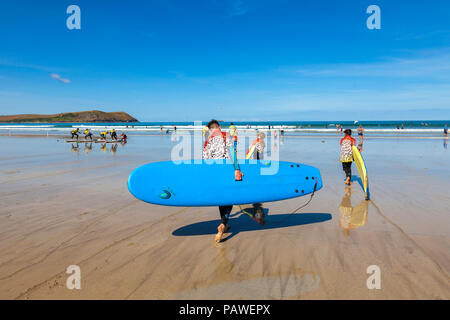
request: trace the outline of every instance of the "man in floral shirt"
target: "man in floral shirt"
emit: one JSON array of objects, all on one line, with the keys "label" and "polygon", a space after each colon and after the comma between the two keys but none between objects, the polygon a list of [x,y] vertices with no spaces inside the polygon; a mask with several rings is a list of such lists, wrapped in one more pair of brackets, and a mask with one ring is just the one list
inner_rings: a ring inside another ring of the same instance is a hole
[{"label": "man in floral shirt", "polygon": [[356,141],[355,139],[351,137],[352,132],[351,129],[347,129],[344,131],[345,135],[344,138],[341,139],[340,144],[340,161],[342,162],[342,166],[344,171],[346,175],[346,179],[345,184],[347,185],[351,185],[351,177],[352,173],[351,171],[351,167],[353,160],[353,155],[352,146],[356,145]]},{"label": "man in floral shirt", "polygon": [[[230,150],[230,146],[232,149],[232,144],[231,139],[229,134],[222,132],[219,123],[215,120],[211,120],[207,126],[210,133],[208,138],[205,142],[203,150],[203,159],[231,159]],[[221,223],[218,227],[218,232],[214,240],[218,243],[220,242],[224,232],[225,232],[230,228],[228,224],[229,215],[232,210],[233,205],[229,205],[225,206],[219,206],[219,210],[221,219]]]}]

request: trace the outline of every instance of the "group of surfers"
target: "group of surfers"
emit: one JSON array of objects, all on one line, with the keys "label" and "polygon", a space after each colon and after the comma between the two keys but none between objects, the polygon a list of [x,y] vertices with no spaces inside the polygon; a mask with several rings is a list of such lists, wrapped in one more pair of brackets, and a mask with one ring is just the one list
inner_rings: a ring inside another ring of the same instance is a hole
[{"label": "group of surfers", "polygon": [[[212,120],[203,128],[203,136],[205,140],[203,148],[203,159],[233,159],[231,152],[236,152],[237,146],[237,130],[232,122],[229,128],[229,132],[223,132],[217,120]],[[356,140],[352,137],[352,129],[343,130],[344,136],[340,141],[340,160],[345,176],[345,185],[351,186],[352,172],[351,168],[353,161],[353,155],[352,146],[357,144]],[[218,231],[215,237],[217,243],[221,242],[224,233],[230,229],[229,220],[229,216],[233,207],[231,204],[226,206],[219,206],[219,210],[221,222],[219,226],[217,227]],[[255,148],[254,159],[262,159],[264,147],[264,137],[263,133],[258,133],[257,139],[253,141],[251,148],[254,144]],[[254,215],[251,217],[262,226],[264,223],[264,212],[259,204],[254,204]],[[363,141],[364,128],[360,125],[357,130],[361,145]],[[243,174],[239,169],[235,167],[235,180],[242,179]]]},{"label": "group of surfers", "polygon": [[[99,133],[101,139],[106,141],[107,139],[107,135],[109,134],[111,138],[111,140],[118,141],[124,141],[124,143],[127,139],[127,135],[124,133],[121,134],[119,139],[115,130],[116,129],[112,129],[109,131],[103,131]],[[85,137],[85,140],[93,140],[93,135],[89,128],[86,128],[83,133]],[[73,139],[76,137],[77,141],[79,138],[79,134],[81,134],[80,130],[81,129],[77,128],[71,131],[71,139]]]}]

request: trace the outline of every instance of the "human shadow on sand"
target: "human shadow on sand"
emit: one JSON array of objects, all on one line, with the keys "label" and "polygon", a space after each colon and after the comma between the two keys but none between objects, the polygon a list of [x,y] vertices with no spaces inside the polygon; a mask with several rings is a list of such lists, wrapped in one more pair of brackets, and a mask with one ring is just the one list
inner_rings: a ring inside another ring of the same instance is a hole
[{"label": "human shadow on sand", "polygon": [[[333,219],[330,213],[301,213],[299,214],[281,214],[271,215],[266,217],[264,226],[260,226],[256,221],[252,220],[249,216],[242,214],[235,218],[230,218],[229,221],[231,228],[228,233],[231,233],[221,241],[229,240],[234,236],[241,232],[291,227],[322,222]],[[172,235],[177,236],[186,236],[209,235],[217,233],[217,226],[221,223],[219,219],[204,221],[184,226],[172,232]]]}]

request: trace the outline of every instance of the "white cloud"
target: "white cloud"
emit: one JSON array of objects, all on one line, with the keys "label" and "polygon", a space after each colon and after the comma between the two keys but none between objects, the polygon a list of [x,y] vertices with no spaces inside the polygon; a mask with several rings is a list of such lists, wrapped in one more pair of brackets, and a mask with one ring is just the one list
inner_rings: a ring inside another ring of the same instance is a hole
[{"label": "white cloud", "polygon": [[68,79],[63,78],[58,74],[53,73],[49,75],[54,79],[64,83],[68,83],[72,82]]}]

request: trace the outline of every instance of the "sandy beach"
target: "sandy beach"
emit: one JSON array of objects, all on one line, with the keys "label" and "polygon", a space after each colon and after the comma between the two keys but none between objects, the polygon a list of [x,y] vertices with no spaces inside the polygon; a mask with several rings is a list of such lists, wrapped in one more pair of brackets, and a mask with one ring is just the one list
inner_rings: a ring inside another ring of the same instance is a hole
[{"label": "sandy beach", "polygon": [[[214,207],[186,208],[155,206],[137,200],[128,192],[126,182],[131,171],[139,166],[153,161],[168,160],[174,143],[171,135],[131,136],[126,145],[71,144],[50,136],[27,137],[1,135],[0,165],[0,299],[450,299],[450,176],[447,140],[404,137],[366,138],[363,153],[369,172],[372,201],[365,202],[361,186],[356,182],[346,191],[343,172],[339,162],[338,135],[310,137],[286,136],[279,147],[281,160],[298,162],[314,166],[321,170],[324,188],[316,193],[311,203],[299,212],[289,215],[294,209],[307,201],[308,196],[263,205],[267,212],[266,225],[261,227],[235,206],[230,223],[232,228],[225,241],[216,246],[214,237],[219,220],[218,209]],[[77,264],[81,269],[81,290],[66,289],[66,267]],[[369,290],[366,285],[368,275],[365,270],[371,265],[378,265],[381,271],[381,290]],[[358,175],[354,165],[353,174]]]}]

